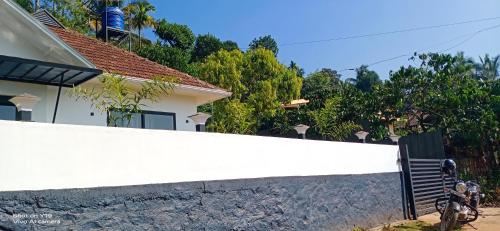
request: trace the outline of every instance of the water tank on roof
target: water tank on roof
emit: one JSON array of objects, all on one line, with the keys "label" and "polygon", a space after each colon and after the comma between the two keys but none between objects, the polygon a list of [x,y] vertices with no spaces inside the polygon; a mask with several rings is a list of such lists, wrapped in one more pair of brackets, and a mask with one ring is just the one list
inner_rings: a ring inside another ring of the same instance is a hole
[{"label": "water tank on roof", "polygon": [[124,13],[117,7],[107,7],[102,13],[101,17],[102,21],[102,27],[103,29],[107,27],[116,29],[124,31]]}]

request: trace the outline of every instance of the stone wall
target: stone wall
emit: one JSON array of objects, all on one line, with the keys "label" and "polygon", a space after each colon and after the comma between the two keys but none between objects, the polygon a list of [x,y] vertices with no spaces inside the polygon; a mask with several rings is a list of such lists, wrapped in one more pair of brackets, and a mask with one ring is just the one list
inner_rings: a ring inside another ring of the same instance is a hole
[{"label": "stone wall", "polygon": [[352,230],[353,226],[370,227],[397,220],[402,219],[401,187],[399,173],[378,173],[376,174],[287,177],[197,182],[99,188],[9,192],[0,192],[0,230],[66,230],[70,229],[83,230],[95,229],[116,230],[304,230]]}]

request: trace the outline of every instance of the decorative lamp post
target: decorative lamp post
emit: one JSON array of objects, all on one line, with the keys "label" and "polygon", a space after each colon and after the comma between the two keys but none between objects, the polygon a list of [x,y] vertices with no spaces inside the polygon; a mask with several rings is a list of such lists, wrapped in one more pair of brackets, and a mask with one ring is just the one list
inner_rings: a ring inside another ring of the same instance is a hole
[{"label": "decorative lamp post", "polygon": [[359,140],[363,140],[363,144],[364,143],[366,142],[366,138],[369,133],[365,131],[359,131],[354,134],[358,137]]},{"label": "decorative lamp post", "polygon": [[18,112],[17,113],[17,120],[24,121],[32,121],[32,112],[35,105],[35,104],[41,100],[39,97],[25,93],[22,94],[14,97],[9,100],[11,102],[16,106]]},{"label": "decorative lamp post", "polygon": [[393,142],[397,144],[400,137],[401,136],[396,135],[394,131],[394,126],[391,122],[388,126],[389,132],[389,137]]},{"label": "decorative lamp post", "polygon": [[208,118],[212,117],[210,116],[212,115],[200,112],[193,115],[187,117],[190,118],[195,123],[197,132],[205,132],[205,124]]},{"label": "decorative lamp post", "polygon": [[293,128],[297,131],[298,135],[298,138],[301,139],[306,139],[306,132],[309,127],[309,126],[301,124],[297,125]]}]

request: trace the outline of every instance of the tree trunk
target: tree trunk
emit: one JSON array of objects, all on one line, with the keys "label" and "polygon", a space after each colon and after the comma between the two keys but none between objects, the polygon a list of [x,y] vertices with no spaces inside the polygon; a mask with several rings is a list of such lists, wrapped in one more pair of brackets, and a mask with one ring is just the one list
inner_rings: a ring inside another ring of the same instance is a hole
[{"label": "tree trunk", "polygon": [[38,11],[38,10],[40,6],[40,0],[35,0],[34,12]]},{"label": "tree trunk", "polygon": [[97,39],[98,37],[98,19],[96,16],[95,21],[95,35]]},{"label": "tree trunk", "polygon": [[140,26],[138,29],[139,41],[139,49],[143,48],[142,47],[141,31],[141,30]]}]

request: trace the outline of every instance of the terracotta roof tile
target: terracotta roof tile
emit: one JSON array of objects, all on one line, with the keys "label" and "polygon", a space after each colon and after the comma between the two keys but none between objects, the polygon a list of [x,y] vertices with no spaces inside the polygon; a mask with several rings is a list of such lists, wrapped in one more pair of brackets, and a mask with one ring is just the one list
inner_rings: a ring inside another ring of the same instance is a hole
[{"label": "terracotta roof tile", "polygon": [[149,79],[155,76],[168,76],[177,77],[181,84],[204,88],[224,90],[184,73],[149,60],[137,55],[96,39],[85,36],[77,32],[57,27],[47,26],[65,42],[81,54],[99,68],[106,72],[125,76]]}]

